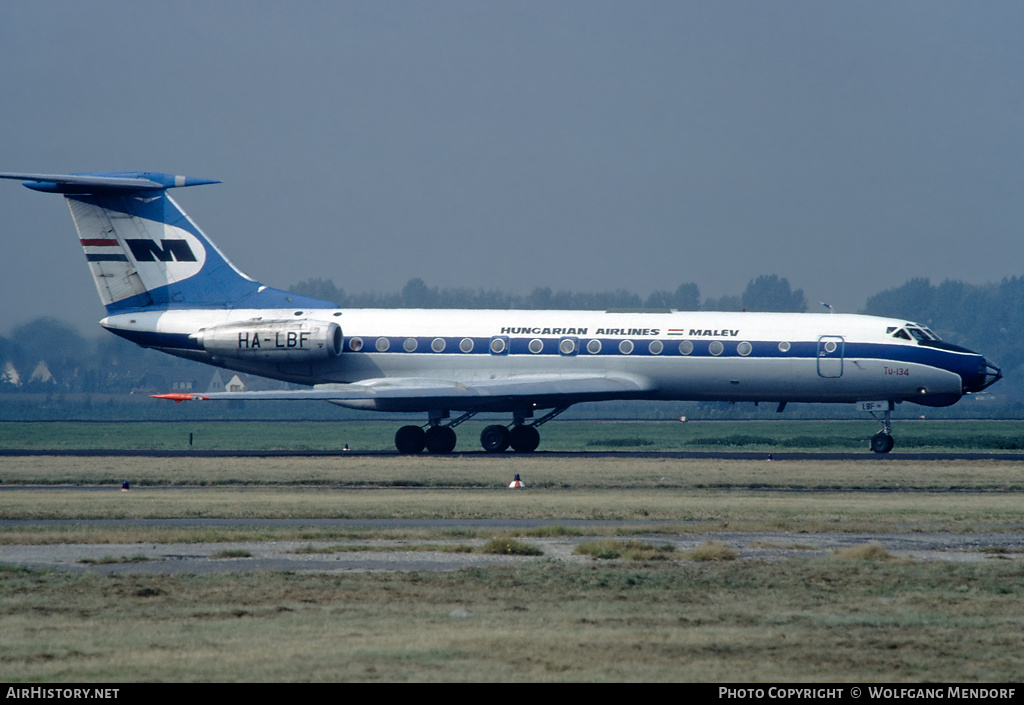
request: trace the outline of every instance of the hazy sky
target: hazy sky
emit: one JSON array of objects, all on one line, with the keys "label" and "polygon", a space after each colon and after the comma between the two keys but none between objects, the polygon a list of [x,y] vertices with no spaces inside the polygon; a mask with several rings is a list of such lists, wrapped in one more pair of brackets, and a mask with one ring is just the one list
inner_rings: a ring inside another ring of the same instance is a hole
[{"label": "hazy sky", "polygon": [[[682,282],[695,281],[706,298],[738,293],[758,274],[783,275],[812,302],[828,301],[841,311],[858,311],[868,296],[917,276],[982,283],[1024,273],[1024,2],[911,1],[493,2],[327,2],[38,0],[3,3],[0,13],[0,171],[57,172],[148,169],[222,180],[223,184],[175,191],[176,199],[238,267],[263,283],[282,288],[309,277],[326,277],[350,292],[397,291],[413,276],[439,287],[497,288],[524,295],[537,286],[584,291],[674,289]],[[55,315],[89,332],[103,313],[63,199],[0,181],[0,332],[39,315]]]}]

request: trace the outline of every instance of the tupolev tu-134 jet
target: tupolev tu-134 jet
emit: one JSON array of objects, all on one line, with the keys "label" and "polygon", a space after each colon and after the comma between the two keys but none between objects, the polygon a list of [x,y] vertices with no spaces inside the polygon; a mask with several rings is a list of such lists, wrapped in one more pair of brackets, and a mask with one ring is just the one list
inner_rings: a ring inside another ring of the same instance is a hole
[{"label": "tupolev tu-134 jet", "polygon": [[121,172],[60,175],[1,173],[0,178],[21,179],[29,189],[64,195],[107,315],[99,324],[135,344],[196,361],[308,387],[281,391],[155,395],[176,401],[225,399],[319,400],[363,410],[427,413],[426,424],[401,426],[394,439],[400,453],[450,453],[456,445],[455,427],[479,412],[510,413],[512,423],[488,425],[479,438],[484,450],[530,452],[540,445],[539,427],[576,403],[612,400],[680,400],[778,403],[779,412],[790,402],[854,403],[877,417],[882,426],[869,445],[878,454],[892,450],[891,413],[898,402],[945,407],[1000,380],[1001,371],[977,352],[941,341],[929,328],[902,319],[840,314],[656,311],[346,309],[328,302],[264,286],[235,268],[167,193],[169,189],[220,182],[151,172]]}]

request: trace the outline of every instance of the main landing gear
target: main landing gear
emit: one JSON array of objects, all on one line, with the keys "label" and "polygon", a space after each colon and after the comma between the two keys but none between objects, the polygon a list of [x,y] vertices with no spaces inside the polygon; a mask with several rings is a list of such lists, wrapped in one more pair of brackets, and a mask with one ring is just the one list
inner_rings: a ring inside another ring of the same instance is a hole
[{"label": "main landing gear", "polygon": [[539,446],[540,436],[534,425],[520,425],[513,425],[511,429],[502,425],[492,425],[485,428],[480,437],[481,444],[485,451],[492,453],[499,453],[504,452],[510,447],[517,452],[525,453],[534,451]]},{"label": "main landing gear", "polygon": [[457,441],[457,437],[454,428],[475,415],[476,412],[468,412],[446,424],[442,425],[442,420],[448,417],[448,411],[430,412],[427,428],[413,425],[407,425],[400,428],[395,434],[395,444],[398,451],[403,454],[419,454],[425,449],[432,454],[447,454],[453,451]]},{"label": "main landing gear", "polygon": [[[432,454],[448,454],[454,450],[457,440],[454,428],[473,416],[478,412],[468,412],[446,424],[441,421],[449,416],[447,411],[431,412],[427,427],[411,425],[403,426],[395,434],[395,446],[401,454],[418,454],[425,450]],[[567,410],[568,406],[555,409],[530,424],[525,421],[532,416],[532,410],[515,413],[512,426],[489,425],[481,432],[480,441],[483,449],[489,453],[500,453],[510,449],[520,453],[528,453],[536,450],[540,442],[540,435],[536,428]]]},{"label": "main landing gear", "polygon": [[871,438],[870,444],[870,448],[873,452],[881,454],[888,453],[894,448],[894,440],[891,434],[891,413],[894,407],[894,403],[890,401],[887,409],[883,412],[883,416],[880,420],[873,410],[868,410],[874,417],[880,421],[882,427],[880,431]]}]

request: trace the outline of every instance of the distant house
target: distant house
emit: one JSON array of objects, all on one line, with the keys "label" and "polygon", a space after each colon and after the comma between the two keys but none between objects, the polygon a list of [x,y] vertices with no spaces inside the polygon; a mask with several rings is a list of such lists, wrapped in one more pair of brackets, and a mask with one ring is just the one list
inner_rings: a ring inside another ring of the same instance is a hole
[{"label": "distant house", "polygon": [[215,393],[224,392],[226,388],[219,369],[218,369],[213,372],[205,393]]},{"label": "distant house", "polygon": [[35,368],[30,377],[29,382],[54,383],[57,383],[50,371],[47,364],[44,360],[41,360]]},{"label": "distant house", "polygon": [[245,391],[246,385],[240,377],[236,373],[229,381],[226,386],[226,391],[231,392],[240,392]]},{"label": "distant house", "polygon": [[0,372],[0,384],[10,384],[14,386],[19,386],[21,382],[20,374],[19,374],[11,361],[7,361],[4,366],[2,372]]},{"label": "distant house", "polygon": [[231,392],[238,392],[245,391],[248,387],[248,380],[235,373],[227,383],[224,382],[220,370],[215,370],[206,389],[206,393]]}]

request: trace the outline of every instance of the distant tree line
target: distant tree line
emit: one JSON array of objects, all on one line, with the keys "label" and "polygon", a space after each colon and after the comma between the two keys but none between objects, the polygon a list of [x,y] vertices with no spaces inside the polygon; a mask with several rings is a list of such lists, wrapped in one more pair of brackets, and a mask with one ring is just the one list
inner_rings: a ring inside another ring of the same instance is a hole
[{"label": "distant tree line", "polygon": [[131,393],[152,371],[154,363],[163,367],[184,367],[197,364],[146,350],[108,333],[88,338],[79,333],[72,325],[50,317],[42,317],[14,327],[8,337],[0,337],[0,392],[34,392]]},{"label": "distant tree line", "polygon": [[329,279],[317,278],[301,281],[288,289],[293,292],[333,302],[344,308],[421,308],[606,310],[647,308],[658,309],[727,311],[731,310],[804,312],[807,306],[802,289],[792,291],[788,279],[774,275],[766,275],[750,281],[742,295],[701,300],[699,288],[696,283],[682,283],[674,290],[656,290],[645,298],[624,289],[604,292],[576,292],[564,290],[555,291],[548,287],[536,287],[527,295],[484,289],[430,287],[420,278],[410,279],[400,292],[350,294]]}]

